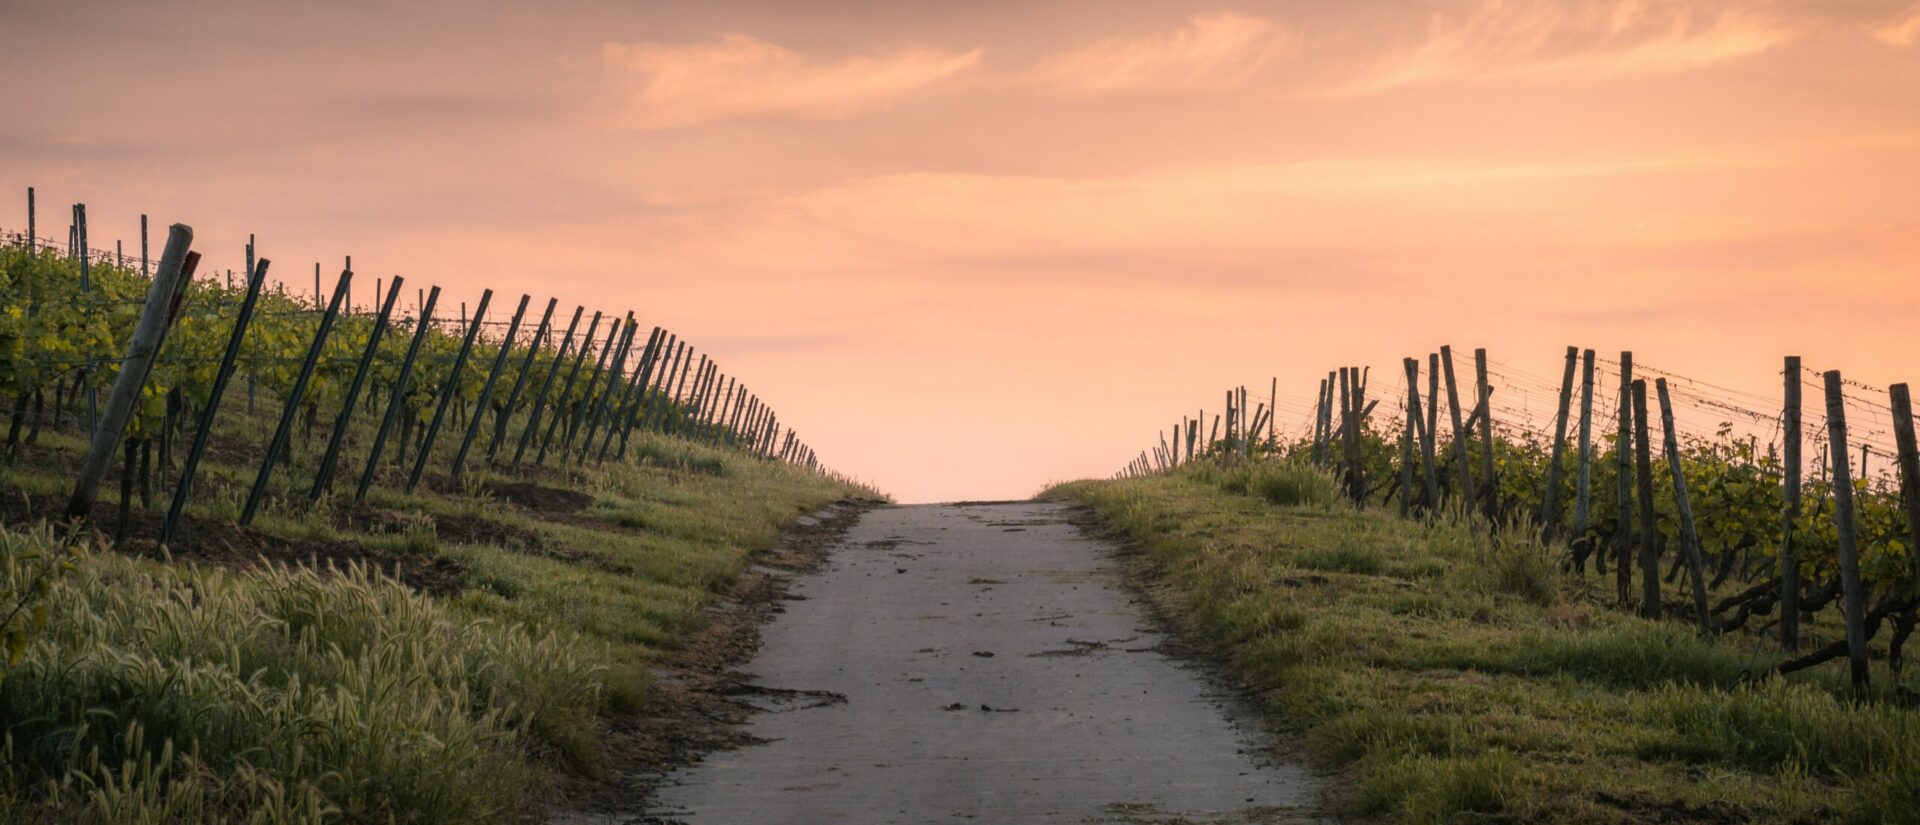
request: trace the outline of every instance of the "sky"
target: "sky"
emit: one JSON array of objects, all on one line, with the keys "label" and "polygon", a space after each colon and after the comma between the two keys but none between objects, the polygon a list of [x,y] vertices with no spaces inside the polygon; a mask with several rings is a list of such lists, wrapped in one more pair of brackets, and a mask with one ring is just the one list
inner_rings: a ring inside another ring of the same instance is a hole
[{"label": "sky", "polygon": [[520,292],[637,316],[686,336],[779,410],[830,466],[908,501],[1019,498],[1053,481],[1110,474],[1186,412],[1218,409],[1228,384],[1281,385],[1283,429],[1328,368],[1349,363],[1387,369],[1446,344],[1556,378],[1564,347],[1576,344],[1735,388],[1777,395],[1782,354],[1878,387],[1920,376],[1920,4],[1861,0],[1823,3],[1461,0],[1350,2],[611,2],[94,2],[0,0],[0,228],[25,225],[25,187],[37,186],[45,216],[87,202],[95,246],[137,237],[138,214],[191,224],[210,267],[237,267],[249,232],[296,289],[311,291],[311,263],[352,255],[360,278],[397,273],[472,301],[489,286],[506,313]]}]

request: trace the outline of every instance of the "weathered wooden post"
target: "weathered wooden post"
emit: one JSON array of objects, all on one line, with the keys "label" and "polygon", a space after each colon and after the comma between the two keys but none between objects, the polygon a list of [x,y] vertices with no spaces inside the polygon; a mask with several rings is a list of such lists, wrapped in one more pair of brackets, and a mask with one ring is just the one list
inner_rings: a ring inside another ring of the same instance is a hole
[{"label": "weathered wooden post", "polygon": [[1648,410],[1644,378],[1632,381],[1633,420],[1636,435],[1635,444],[1636,483],[1640,518],[1639,551],[1639,563],[1642,575],[1642,616],[1649,618],[1659,619],[1663,612],[1659,590],[1658,545],[1659,536],[1655,524]]},{"label": "weathered wooden post", "polygon": [[[544,464],[544,460],[556,429],[561,423],[563,418],[562,411],[570,402],[572,392],[595,336],[603,313],[596,311],[587,330],[558,399],[553,402],[553,415],[548,424],[536,457],[536,464]],[[556,360],[556,371],[560,365]],[[516,454],[516,464],[519,458]]]},{"label": "weathered wooden post", "polygon": [[1444,372],[1453,436],[1453,441],[1450,449],[1459,477],[1459,488],[1463,497],[1463,511],[1470,520],[1477,509],[1476,494],[1470,466],[1471,461],[1468,443],[1470,432],[1463,421],[1453,361],[1449,345],[1443,345],[1440,349],[1440,359]]},{"label": "weathered wooden post", "polygon": [[436,437],[445,415],[458,395],[463,370],[490,302],[492,290],[484,289],[470,322],[467,326],[461,347],[457,352],[446,383],[439,396],[434,415],[431,419],[419,449],[405,489],[409,494],[414,491],[431,456]]},{"label": "weathered wooden post", "polygon": [[633,369],[631,379],[623,390],[618,404],[596,455],[596,461],[603,462],[609,457],[613,440],[618,437],[624,442],[627,429],[631,424],[634,405],[638,402],[652,369],[656,350],[663,333],[663,328],[655,326],[641,352],[639,360]]},{"label": "weathered wooden post", "polygon": [[1561,483],[1561,471],[1564,449],[1569,422],[1571,397],[1578,353],[1578,347],[1568,346],[1566,352],[1563,380],[1558,399],[1554,440],[1551,451],[1542,505],[1537,517],[1542,529],[1542,540],[1549,543],[1556,537],[1559,515],[1559,495]]},{"label": "weathered wooden post", "polygon": [[594,436],[598,431],[602,418],[610,412],[610,402],[620,390],[624,390],[625,364],[632,347],[633,340],[637,335],[637,326],[632,312],[628,312],[625,319],[618,349],[613,358],[605,388],[592,401],[577,461],[584,462],[591,451]]},{"label": "weathered wooden post", "polygon": [[1860,576],[1851,469],[1849,465],[1848,435],[1845,417],[1843,378],[1837,370],[1824,373],[1833,490],[1840,576],[1845,618],[1845,631],[1853,690],[1857,700],[1866,698],[1869,685],[1868,652],[1865,630],[1866,594]]},{"label": "weathered wooden post", "polygon": [[316,333],[291,389],[274,434],[268,444],[265,456],[237,523],[244,527],[251,523],[265,494],[271,475],[285,446],[312,372],[324,348],[325,342],[338,315],[353,273],[349,270],[342,273],[327,309],[320,319]]},{"label": "weathered wooden post", "polygon": [[1660,378],[1655,381],[1661,410],[1665,451],[1673,482],[1675,502],[1679,520],[1681,548],[1692,577],[1692,593],[1700,631],[1704,634],[1711,634],[1712,628],[1705,587],[1704,566],[1696,523],[1690,503],[1666,379]]},{"label": "weathered wooden post", "polygon": [[1437,455],[1439,392],[1439,354],[1435,352],[1428,355],[1428,384],[1425,405],[1424,433],[1426,438],[1422,460],[1434,478],[1430,483],[1433,488],[1429,495],[1429,508],[1437,511],[1441,506],[1438,479]]},{"label": "weathered wooden post", "polygon": [[1595,382],[1595,351],[1587,348],[1582,354],[1582,379],[1580,422],[1578,434],[1578,464],[1576,480],[1576,496],[1572,541],[1575,547],[1575,565],[1577,570],[1584,573],[1585,560],[1591,549],[1588,527],[1591,493],[1592,435],[1592,418]]},{"label": "weathered wooden post", "polygon": [[667,365],[669,353],[675,342],[675,335],[661,328],[658,344],[647,358],[646,371],[637,383],[632,409],[626,415],[620,435],[620,446],[615,455],[616,460],[624,460],[632,429],[642,428],[652,402],[658,396],[657,383],[665,372],[661,367]]},{"label": "weathered wooden post", "polygon": [[164,338],[175,297],[180,293],[183,278],[190,278],[187,269],[193,230],[184,224],[173,224],[160,269],[152,283],[140,318],[129,342],[102,418],[90,429],[91,443],[81,466],[66,512],[69,518],[83,520],[89,517],[97,498],[99,485],[113,459],[141,393],[153,360]]},{"label": "weathered wooden post", "polygon": [[1486,502],[1487,515],[1490,520],[1497,520],[1499,512],[1499,488],[1495,467],[1495,446],[1493,432],[1491,402],[1492,388],[1488,379],[1487,357],[1485,348],[1477,348],[1475,352],[1476,382],[1482,444],[1482,473],[1488,492]]},{"label": "weathered wooden post", "polygon": [[[1798,356],[1786,356],[1784,363],[1784,408],[1782,418],[1783,452],[1783,539],[1779,554],[1781,581],[1780,610],[1781,643],[1786,651],[1798,650],[1800,572],[1797,529],[1802,503],[1801,486],[1802,474],[1802,390],[1801,361]],[[1920,554],[1920,546],[1916,546],[1916,554]]]},{"label": "weathered wooden post", "polygon": [[[226,387],[235,369],[237,358],[243,343],[269,263],[268,259],[260,259],[249,276],[246,293],[238,310],[233,328],[198,423],[162,529],[160,540],[161,545],[170,544],[191,489],[198,464],[203,454]],[[166,264],[163,258],[161,265],[164,272]]]},{"label": "weathered wooden post", "polygon": [[500,343],[492,365],[484,382],[481,393],[475,403],[474,410],[449,470],[450,481],[457,483],[461,477],[466,459],[483,422],[485,412],[500,373],[507,361],[530,300],[530,295],[523,295],[511,319],[506,333]]},{"label": "weathered wooden post", "polygon": [[404,279],[396,275],[389,289],[369,334],[367,343],[349,386],[309,494],[310,499],[316,500],[331,487],[336,462],[350,424],[367,373],[378,352],[378,348],[391,317],[392,309],[396,304]]},{"label": "weathered wooden post", "polygon": [[1268,439],[1269,447],[1277,451],[1278,446],[1277,437],[1277,428],[1275,424],[1277,409],[1277,375],[1270,379],[1270,398],[1267,406],[1270,411],[1267,421]]},{"label": "weathered wooden post", "polygon": [[1619,362],[1620,370],[1618,425],[1615,444],[1616,478],[1616,501],[1615,572],[1617,601],[1622,607],[1630,603],[1633,537],[1633,490],[1634,486],[1632,377],[1633,369],[1633,357],[1631,351],[1622,351]]},{"label": "weathered wooden post", "polygon": [[[564,367],[566,357],[573,345],[578,324],[584,313],[584,307],[577,306],[567,330],[542,381],[539,389],[530,404],[529,418],[522,431],[512,462],[515,466],[520,463],[533,438],[537,435],[547,401],[555,380]],[[598,321],[599,313],[596,312],[594,321]]]},{"label": "weathered wooden post", "polygon": [[520,400],[524,388],[549,333],[552,316],[557,306],[557,298],[550,298],[535,332],[530,341],[505,404],[497,415],[493,434],[485,451],[485,459],[490,464],[495,461],[498,447],[505,437],[513,412]]},{"label": "weathered wooden post", "polygon": [[1316,400],[1311,451],[1311,459],[1316,466],[1324,466],[1326,461],[1324,444],[1326,436],[1328,413],[1328,395],[1331,379],[1320,379]]},{"label": "weathered wooden post", "polygon": [[[1437,475],[1433,459],[1435,449],[1433,435],[1427,424],[1429,418],[1422,410],[1422,403],[1418,392],[1419,364],[1417,358],[1403,358],[1403,366],[1407,375],[1409,423],[1419,438],[1419,446],[1425,486],[1425,507],[1430,511],[1438,508],[1438,488]],[[1433,400],[1429,397],[1428,404]]]},{"label": "weathered wooden post", "polygon": [[670,334],[666,347],[663,351],[662,366],[644,406],[640,420],[640,425],[643,429],[652,430],[657,429],[666,401],[666,396],[685,351],[685,342],[678,339],[676,334]]},{"label": "weathered wooden post", "polygon": [[1916,581],[1920,581],[1920,452],[1917,448],[1911,401],[1908,385],[1900,382],[1889,387],[1897,450],[1896,456],[1901,482],[1902,502],[1908,525],[1908,548],[1915,570]]},{"label": "weathered wooden post", "polygon": [[[1410,498],[1414,479],[1412,468],[1414,452],[1414,432],[1417,427],[1417,411],[1412,401],[1405,406],[1405,413],[1400,440],[1399,496],[1398,513],[1403,519],[1411,514]],[[1416,385],[1410,380],[1409,385],[1410,395]],[[1405,359],[1410,363],[1412,359]]]},{"label": "weathered wooden post", "polygon": [[411,371],[423,342],[431,334],[433,313],[441,289],[435,285],[427,294],[421,306],[415,329],[398,374],[390,391],[388,405],[372,445],[355,492],[355,502],[364,500],[380,461],[387,438],[405,402]]},{"label": "weathered wooden post", "polygon": [[628,347],[636,325],[633,321],[633,314],[629,311],[624,319],[616,322],[610,327],[607,341],[596,361],[596,365],[567,423],[560,450],[562,462],[572,450],[573,441],[581,432],[597,408],[598,400],[605,397],[600,380],[603,375],[608,375],[614,358],[624,354]]},{"label": "weathered wooden post", "polygon": [[34,254],[38,255],[37,227],[37,214],[36,193],[34,187],[28,187],[27,193],[28,211],[27,249]]}]

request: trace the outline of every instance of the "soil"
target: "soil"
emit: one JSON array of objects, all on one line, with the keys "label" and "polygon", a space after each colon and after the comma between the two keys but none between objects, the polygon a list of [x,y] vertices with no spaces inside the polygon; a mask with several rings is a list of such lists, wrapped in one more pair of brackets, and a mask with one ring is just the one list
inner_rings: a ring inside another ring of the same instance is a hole
[{"label": "soil", "polygon": [[[355,562],[377,567],[413,589],[439,597],[463,590],[462,568],[451,560],[404,555],[350,541],[280,536],[222,521],[183,514],[172,543],[164,548],[156,541],[164,522],[164,512],[133,509],[127,540],[114,548],[133,555],[194,561],[236,569],[252,567],[268,562],[327,569]],[[0,520],[12,525],[46,520],[51,523],[64,522],[65,496],[33,498],[16,489],[0,495]],[[103,546],[115,544],[108,537],[117,529],[119,518],[117,502],[97,503],[88,523]]]},{"label": "soil", "polygon": [[760,646],[762,627],[784,609],[794,577],[817,569],[848,529],[880,502],[850,499],[836,502],[789,526],[774,547],[753,556],[754,566],[737,579],[710,611],[711,620],[673,652],[652,663],[646,706],[641,713],[610,717],[601,742],[613,760],[598,776],[565,776],[551,798],[566,801],[549,812],[555,821],[592,820],[618,812],[640,810],[669,770],[695,763],[707,753],[741,747],[759,741],[744,732],[744,723],[765,700],[833,702],[832,696],[783,696],[780,691],[759,687],[734,668],[750,660]]},{"label": "soil", "polygon": [[483,488],[485,492],[534,513],[554,515],[570,515],[585,509],[594,502],[593,496],[572,490],[544,486],[531,482],[496,483],[489,484]]}]

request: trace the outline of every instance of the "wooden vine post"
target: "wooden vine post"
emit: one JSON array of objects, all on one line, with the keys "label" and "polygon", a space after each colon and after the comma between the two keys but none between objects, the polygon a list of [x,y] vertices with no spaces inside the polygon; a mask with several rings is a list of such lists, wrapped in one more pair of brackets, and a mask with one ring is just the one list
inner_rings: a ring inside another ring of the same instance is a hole
[{"label": "wooden vine post", "polygon": [[1470,518],[1477,508],[1467,443],[1470,434],[1464,422],[1459,401],[1458,388],[1450,346],[1444,345],[1440,348],[1440,359],[1444,372],[1453,436],[1453,441],[1450,449],[1459,477],[1459,488],[1464,500],[1464,511]]},{"label": "wooden vine post", "polygon": [[507,361],[532,296],[523,294],[511,319],[507,330],[498,347],[493,363],[483,384],[482,390],[474,405],[474,410],[449,470],[450,481],[457,483],[461,477],[465,462],[484,419],[484,414],[490,401],[499,376]]},{"label": "wooden vine post", "polygon": [[170,545],[190,493],[195,474],[208,442],[213,422],[218,412],[225,389],[235,369],[238,355],[244,341],[270,261],[265,258],[258,260],[249,277],[246,292],[239,309],[205,406],[200,415],[191,444],[167,514],[163,523],[160,541],[162,545]]},{"label": "wooden vine post", "polygon": [[[1398,512],[1401,517],[1408,517],[1411,512],[1410,502],[1414,480],[1413,469],[1414,443],[1414,433],[1417,427],[1417,399],[1410,398],[1405,410],[1405,417],[1400,438],[1400,459]],[[1417,391],[1415,380],[1410,373],[1408,384],[1410,396]],[[1410,369],[1414,362],[1409,358],[1404,362]]]},{"label": "wooden vine post", "polygon": [[1687,488],[1667,384],[1664,377],[1656,380],[1658,398],[1661,409],[1665,452],[1673,482],[1676,508],[1678,512],[1682,552],[1691,574],[1693,599],[1700,631],[1704,634],[1712,633],[1711,619],[1708,607],[1701,546]]},{"label": "wooden vine post", "polygon": [[512,414],[518,404],[533,367],[549,333],[553,313],[558,303],[557,298],[550,298],[536,330],[529,343],[526,353],[516,374],[515,381],[503,406],[496,416],[495,427],[485,451],[485,459],[490,464],[495,460],[500,443],[504,440]]},{"label": "wooden vine post", "polygon": [[310,500],[317,500],[330,488],[334,474],[334,469],[368,371],[376,356],[404,280],[401,276],[395,276],[369,334],[367,343],[349,386],[309,494]]},{"label": "wooden vine post", "polygon": [[[565,365],[565,360],[574,342],[578,324],[584,313],[584,307],[578,305],[567,330],[542,381],[540,388],[530,404],[529,418],[523,429],[511,463],[517,465],[521,462],[533,438],[537,435],[547,401],[555,380]],[[594,321],[597,325],[600,314],[596,311]]]},{"label": "wooden vine post", "polygon": [[1482,473],[1487,491],[1486,512],[1490,521],[1498,520],[1499,500],[1499,489],[1496,477],[1491,402],[1492,388],[1488,379],[1487,357],[1485,348],[1476,348],[1475,355],[1477,400],[1480,432],[1482,441]]},{"label": "wooden vine post", "polygon": [[1428,355],[1428,375],[1424,425],[1423,463],[1426,468],[1426,482],[1428,489],[1428,510],[1437,511],[1441,506],[1439,487],[1437,457],[1439,390],[1439,354],[1435,352]]},{"label": "wooden vine post", "polygon": [[1629,351],[1622,351],[1620,358],[1619,414],[1615,446],[1616,472],[1616,495],[1615,570],[1617,603],[1624,607],[1630,602],[1633,541],[1634,485],[1634,414],[1632,385],[1633,381],[1633,354]]},{"label": "wooden vine post", "polygon": [[441,289],[434,285],[427,294],[421,306],[414,333],[398,374],[390,391],[388,405],[375,437],[355,492],[355,502],[364,500],[380,461],[386,441],[405,403],[411,372],[421,347],[431,331],[433,314]]},{"label": "wooden vine post", "polygon": [[353,274],[349,269],[342,272],[328,306],[320,319],[317,331],[294,382],[274,433],[267,447],[266,454],[244,506],[238,523],[243,526],[249,525],[257,512],[278,459],[285,448],[294,420],[315,366],[323,350],[325,342],[339,313]]},{"label": "wooden vine post", "polygon": [[445,415],[459,394],[460,382],[464,367],[484,318],[493,292],[489,289],[485,289],[467,326],[461,347],[457,352],[447,380],[439,395],[436,409],[420,446],[405,489],[409,494],[414,491],[423,475],[425,467],[430,458],[437,435]]},{"label": "wooden vine post", "polygon": [[1591,348],[1582,352],[1581,406],[1578,436],[1578,463],[1576,481],[1576,496],[1572,541],[1576,547],[1576,566],[1584,570],[1585,559],[1590,551],[1590,539],[1588,532],[1591,493],[1592,417],[1595,383],[1595,352]]},{"label": "wooden vine post", "polygon": [[1798,356],[1786,356],[1784,366],[1784,408],[1782,417],[1783,451],[1783,535],[1779,556],[1781,582],[1780,609],[1781,644],[1789,652],[1798,650],[1800,575],[1797,528],[1802,506],[1801,482],[1803,473],[1802,458],[1802,388],[1801,361]]},{"label": "wooden vine post", "polygon": [[1904,382],[1889,387],[1897,450],[1896,458],[1901,482],[1901,497],[1908,527],[1908,552],[1914,567],[1915,582],[1920,582],[1920,449],[1916,449],[1916,439],[1909,388]]},{"label": "wooden vine post", "polygon": [[1865,628],[1866,596],[1860,574],[1853,495],[1852,474],[1849,461],[1843,380],[1839,371],[1829,371],[1824,374],[1834,501],[1838,556],[1845,622],[1845,632],[1853,691],[1857,700],[1866,698],[1869,685],[1869,666]]},{"label": "wooden vine post", "polygon": [[68,518],[85,521],[90,515],[97,499],[99,485],[112,461],[132,415],[170,320],[173,304],[187,275],[188,256],[193,236],[193,230],[183,223],[170,226],[169,238],[158,273],[151,284],[143,310],[130,341],[101,418],[91,431],[92,438],[66,509]]},{"label": "wooden vine post", "polygon": [[1658,534],[1655,522],[1648,410],[1645,379],[1635,379],[1632,384],[1633,422],[1636,436],[1634,446],[1640,527],[1639,534],[1639,565],[1642,573],[1641,616],[1654,619],[1660,618],[1663,612],[1660,596],[1658,561]]},{"label": "wooden vine post", "polygon": [[[553,403],[553,413],[536,456],[535,464],[543,464],[555,431],[564,417],[560,412],[566,407],[595,336],[603,314],[596,310],[586,333],[582,338],[579,349],[560,395]],[[555,362],[558,370],[559,361]]]},{"label": "wooden vine post", "polygon": [[1562,384],[1558,397],[1554,439],[1552,444],[1541,508],[1537,515],[1542,531],[1542,541],[1550,543],[1556,536],[1559,520],[1559,496],[1561,484],[1561,471],[1571,407],[1571,397],[1578,355],[1578,347],[1568,346],[1566,352]]}]

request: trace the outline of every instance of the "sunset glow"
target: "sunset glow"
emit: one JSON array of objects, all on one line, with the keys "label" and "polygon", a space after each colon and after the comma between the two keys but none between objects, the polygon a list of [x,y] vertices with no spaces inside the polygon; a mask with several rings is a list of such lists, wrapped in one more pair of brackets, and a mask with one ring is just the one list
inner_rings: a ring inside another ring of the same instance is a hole
[{"label": "sunset glow", "polygon": [[1048,481],[1111,474],[1153,435],[1233,383],[1310,404],[1316,380],[1337,364],[1393,365],[1447,343],[1553,376],[1569,343],[1762,394],[1776,392],[1781,354],[1876,385],[1920,378],[1920,4],[1495,0],[1339,3],[672,3],[289,5],[207,1],[182,6],[13,0],[1,5],[0,231],[24,229],[26,186],[39,189],[44,237],[67,202],[88,203],[95,246],[137,245],[139,213],[194,225],[209,269],[238,269],[249,232],[303,294],[314,261],[443,287],[454,302],[494,288],[500,314],[523,292],[663,324],[697,342],[781,411],[829,465],[908,501],[1023,498]]}]

